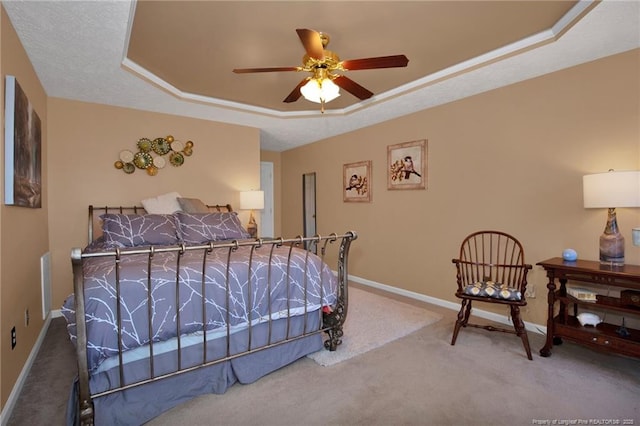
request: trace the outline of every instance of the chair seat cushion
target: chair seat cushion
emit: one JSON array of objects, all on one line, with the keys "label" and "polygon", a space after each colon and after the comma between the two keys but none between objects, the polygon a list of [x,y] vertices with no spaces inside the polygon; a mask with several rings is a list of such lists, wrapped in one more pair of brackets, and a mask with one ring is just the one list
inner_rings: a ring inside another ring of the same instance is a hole
[{"label": "chair seat cushion", "polygon": [[517,289],[503,284],[490,281],[482,281],[467,285],[464,289],[464,294],[480,297],[487,297],[497,299],[520,301],[522,298],[521,292]]}]

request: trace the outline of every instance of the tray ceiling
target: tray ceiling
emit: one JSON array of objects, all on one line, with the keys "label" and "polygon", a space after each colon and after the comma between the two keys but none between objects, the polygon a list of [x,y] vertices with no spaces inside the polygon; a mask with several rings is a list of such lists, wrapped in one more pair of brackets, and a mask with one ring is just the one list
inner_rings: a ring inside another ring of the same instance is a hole
[{"label": "tray ceiling", "polygon": [[[307,28],[328,34],[331,38],[328,49],[338,54],[342,60],[405,54],[410,62],[406,68],[381,69],[344,72],[347,76],[376,94],[381,94],[457,64],[549,29],[575,5],[576,1],[493,1],[345,2],[256,2],[248,1],[222,2],[218,1],[160,2],[137,2],[128,45],[127,58],[165,82],[183,92],[281,111],[295,111],[317,108],[314,104],[302,98],[296,102],[287,104],[282,101],[308,73],[300,72],[282,72],[238,75],[231,72],[235,68],[300,66],[305,52],[295,31],[299,28]],[[342,109],[360,101],[356,97],[343,91],[340,97],[326,105],[326,109]]]}]

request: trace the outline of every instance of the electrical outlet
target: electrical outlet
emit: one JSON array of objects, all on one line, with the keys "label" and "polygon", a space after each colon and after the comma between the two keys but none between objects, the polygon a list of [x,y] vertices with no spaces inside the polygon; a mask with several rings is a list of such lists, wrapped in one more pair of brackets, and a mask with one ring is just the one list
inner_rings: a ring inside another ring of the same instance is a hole
[{"label": "electrical outlet", "polygon": [[535,285],[533,284],[529,284],[525,293],[525,295],[527,298],[534,299],[536,298]]},{"label": "electrical outlet", "polygon": [[15,347],[17,342],[16,335],[16,330],[15,325],[11,330],[11,349],[13,350]]},{"label": "electrical outlet", "polygon": [[30,321],[29,312],[29,308],[25,309],[25,326],[28,327],[29,325],[29,319]]}]

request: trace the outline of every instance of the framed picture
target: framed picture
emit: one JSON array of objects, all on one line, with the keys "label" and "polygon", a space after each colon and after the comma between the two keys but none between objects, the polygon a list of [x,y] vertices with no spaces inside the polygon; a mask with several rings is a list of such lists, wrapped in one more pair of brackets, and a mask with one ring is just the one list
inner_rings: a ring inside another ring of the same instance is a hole
[{"label": "framed picture", "polygon": [[372,165],[371,161],[362,161],[343,165],[343,202],[370,202],[372,198],[371,177],[371,171]]},{"label": "framed picture", "polygon": [[387,177],[388,189],[392,190],[411,189],[425,189],[427,178],[427,140],[419,140],[388,146],[387,152],[388,156]]},{"label": "framed picture", "polygon": [[41,174],[41,121],[14,76],[6,76],[5,95],[5,204],[24,207],[41,208],[41,191],[42,187]]}]

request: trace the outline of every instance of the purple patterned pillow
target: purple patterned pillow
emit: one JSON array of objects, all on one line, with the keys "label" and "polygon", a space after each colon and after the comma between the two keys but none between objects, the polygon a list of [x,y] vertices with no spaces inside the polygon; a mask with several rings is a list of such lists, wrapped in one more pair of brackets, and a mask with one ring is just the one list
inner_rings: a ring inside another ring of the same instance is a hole
[{"label": "purple patterned pillow", "polygon": [[174,215],[177,219],[178,224],[182,240],[185,244],[199,244],[214,241],[251,238],[249,234],[242,226],[236,212],[193,213],[177,212]]},{"label": "purple patterned pillow", "polygon": [[180,243],[176,220],[173,215],[157,214],[136,215],[114,214],[105,214],[100,217],[103,221],[103,234],[107,245],[112,248],[119,247],[132,247],[148,245],[172,245]]}]

